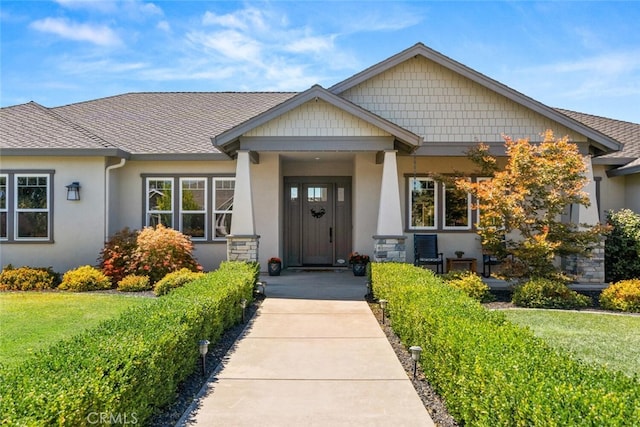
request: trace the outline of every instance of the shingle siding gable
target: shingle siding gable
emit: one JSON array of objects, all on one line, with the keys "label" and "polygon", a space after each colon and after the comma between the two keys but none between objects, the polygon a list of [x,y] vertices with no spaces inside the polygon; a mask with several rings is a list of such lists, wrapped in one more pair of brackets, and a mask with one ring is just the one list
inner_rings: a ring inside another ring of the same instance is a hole
[{"label": "shingle siding gable", "polygon": [[507,134],[516,137],[527,137],[533,140],[539,140],[542,132],[550,127],[563,136],[568,135],[575,141],[586,141],[585,137],[489,89],[421,56],[417,56],[401,63],[341,93],[345,98],[416,134],[425,136],[426,142],[472,142],[480,140],[487,142],[500,141],[501,134]]},{"label": "shingle siding gable", "polygon": [[294,136],[301,137],[329,137],[352,136],[358,137],[379,136],[391,136],[387,132],[324,101],[320,100],[308,102],[291,111],[285,113],[277,118],[246,133],[246,137],[290,137]]}]

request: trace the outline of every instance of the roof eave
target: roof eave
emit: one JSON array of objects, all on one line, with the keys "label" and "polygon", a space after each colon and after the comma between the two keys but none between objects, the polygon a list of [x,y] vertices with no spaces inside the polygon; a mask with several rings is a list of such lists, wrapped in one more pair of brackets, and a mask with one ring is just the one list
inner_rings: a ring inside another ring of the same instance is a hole
[{"label": "roof eave", "polygon": [[18,156],[41,157],[115,157],[127,159],[131,159],[131,154],[123,150],[115,148],[0,148],[0,155],[5,156],[10,156],[14,157]]}]

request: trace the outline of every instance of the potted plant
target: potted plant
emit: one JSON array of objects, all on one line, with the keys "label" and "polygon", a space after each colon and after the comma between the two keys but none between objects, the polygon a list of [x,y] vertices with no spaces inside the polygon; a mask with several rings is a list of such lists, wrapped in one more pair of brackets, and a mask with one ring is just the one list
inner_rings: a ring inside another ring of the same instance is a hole
[{"label": "potted plant", "polygon": [[464,254],[464,251],[458,250],[459,251],[455,251],[455,253],[457,257],[458,258],[462,258]]},{"label": "potted plant", "polygon": [[280,259],[276,257],[273,257],[268,260],[268,272],[269,276],[279,276],[281,271],[282,264],[281,259]]},{"label": "potted plant", "polygon": [[367,255],[363,255],[356,252],[352,252],[349,257],[349,262],[352,266],[352,271],[355,276],[364,276],[366,273],[366,266],[370,261],[370,257]]}]

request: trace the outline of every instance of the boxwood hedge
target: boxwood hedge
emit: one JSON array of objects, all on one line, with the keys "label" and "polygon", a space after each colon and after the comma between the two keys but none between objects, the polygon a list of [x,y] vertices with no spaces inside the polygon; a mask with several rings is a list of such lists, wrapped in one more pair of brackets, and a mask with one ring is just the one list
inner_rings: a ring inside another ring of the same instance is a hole
[{"label": "boxwood hedge", "polygon": [[449,411],[460,424],[478,426],[525,426],[534,425],[557,426],[605,425],[610,426],[637,425],[640,418],[640,380],[597,366],[588,365],[548,346],[528,330],[512,324],[499,312],[489,311],[457,289],[446,285],[429,271],[404,264],[385,263],[372,265],[372,284],[375,296],[389,300],[388,309],[393,328],[406,345],[420,345],[423,349],[421,365],[429,382],[445,400]]},{"label": "boxwood hedge", "polygon": [[219,270],[208,274],[162,298],[127,311],[120,317],[106,322],[71,339],[62,341],[13,369],[0,370],[0,410],[3,425],[48,425],[77,426],[128,422],[143,425],[157,409],[172,401],[179,383],[198,367],[199,354],[198,341],[205,338],[214,343],[226,328],[238,322],[241,318],[240,303],[242,299],[251,300],[255,276],[254,266],[245,263],[231,262],[222,265]]}]

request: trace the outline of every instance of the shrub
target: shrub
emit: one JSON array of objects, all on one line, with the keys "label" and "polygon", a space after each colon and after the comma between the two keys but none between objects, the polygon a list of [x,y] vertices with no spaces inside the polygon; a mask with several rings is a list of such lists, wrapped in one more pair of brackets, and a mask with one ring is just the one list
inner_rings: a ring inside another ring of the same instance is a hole
[{"label": "shrub", "polygon": [[203,269],[193,257],[193,245],[189,237],[178,231],[159,225],[155,227],[146,227],[137,235],[137,247],[133,255],[133,263],[136,273],[149,276],[151,283],[157,282],[167,274],[171,272],[186,268],[192,271],[199,271]]},{"label": "shrub", "polygon": [[89,265],[85,265],[73,270],[68,271],[64,274],[62,282],[58,289],[78,292],[110,289],[112,286],[111,280],[103,273],[99,270]]},{"label": "shrub", "polygon": [[448,273],[443,278],[446,283],[456,288],[461,290],[470,297],[481,302],[487,302],[493,300],[493,298],[488,287],[477,274],[467,271],[457,271]]},{"label": "shrub", "polygon": [[128,275],[118,282],[117,290],[124,292],[137,292],[150,290],[151,286],[149,282],[149,278],[146,276],[132,275]]},{"label": "shrub", "polygon": [[135,267],[133,264],[133,255],[137,247],[137,241],[138,231],[130,230],[129,228],[125,228],[118,232],[109,239],[102,250],[98,259],[100,268],[105,275],[109,276],[114,284],[117,283],[129,274],[133,273]]},{"label": "shrub", "polygon": [[241,320],[240,300],[252,300],[253,272],[245,263],[235,263],[233,267],[205,275],[189,285],[176,290],[166,297],[155,299],[146,304],[128,310],[118,318],[107,321],[68,340],[64,340],[13,368],[0,369],[0,410],[3,425],[48,426],[82,426],[91,424],[90,414],[105,413],[116,415],[135,414],[137,425],[148,425],[150,416],[175,399],[177,386],[199,367],[198,341],[203,338],[216,343],[225,329]]},{"label": "shrub", "polygon": [[636,278],[640,278],[640,215],[628,209],[624,209],[617,212],[609,212],[607,220],[612,229],[607,237],[605,245],[605,272],[607,281],[612,282],[628,279]]},{"label": "shrub", "polygon": [[535,308],[559,308],[568,309],[586,307],[591,305],[592,301],[588,296],[582,295],[568,288],[564,283],[557,281],[548,279],[534,278],[523,284],[515,287],[513,294],[512,301],[515,305],[524,307]]},{"label": "shrub", "polygon": [[372,284],[376,297],[388,300],[388,310],[393,328],[405,345],[420,345],[423,350],[420,363],[428,381],[446,402],[449,411],[460,425],[477,426],[525,426],[604,425],[619,426],[635,424],[629,420],[640,420],[640,391],[638,380],[596,365],[588,365],[559,350],[554,350],[530,331],[508,322],[502,312],[486,310],[482,305],[444,283],[432,273],[406,264],[372,263]]},{"label": "shrub", "polygon": [[621,281],[610,285],[601,293],[599,301],[601,306],[606,309],[630,312],[640,312],[640,279],[630,279]]},{"label": "shrub", "polygon": [[53,271],[51,267],[45,268],[34,268],[26,266],[14,268],[9,264],[0,274],[0,290],[17,290],[21,291],[34,290],[42,290],[55,288],[60,282],[59,274]]},{"label": "shrub", "polygon": [[194,272],[184,267],[183,269],[169,273],[152,287],[154,292],[157,296],[167,295],[173,289],[183,286],[188,283],[195,280],[204,274],[200,272]]}]

